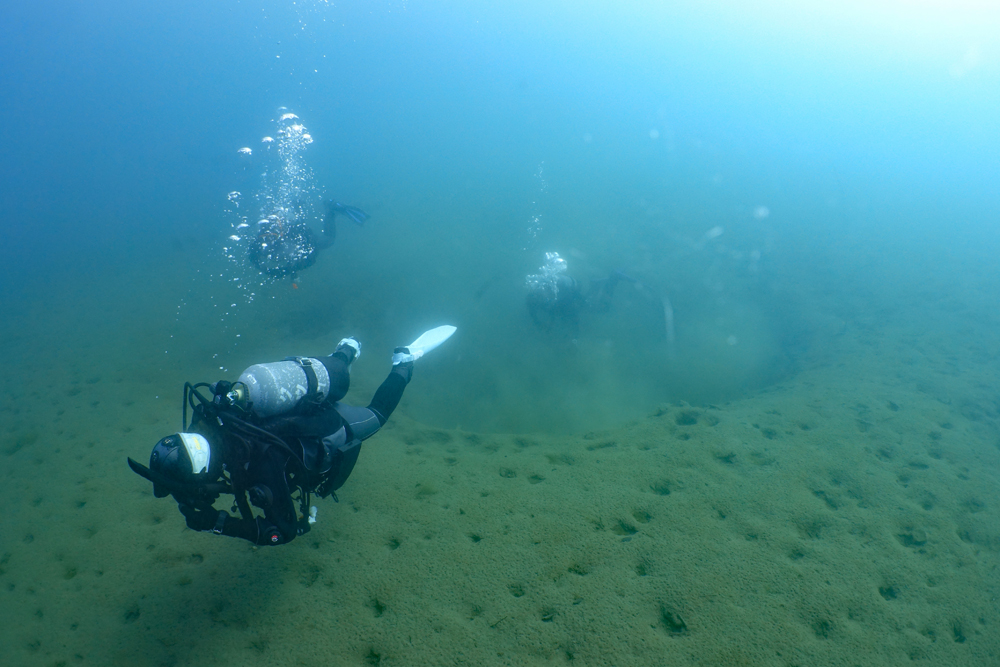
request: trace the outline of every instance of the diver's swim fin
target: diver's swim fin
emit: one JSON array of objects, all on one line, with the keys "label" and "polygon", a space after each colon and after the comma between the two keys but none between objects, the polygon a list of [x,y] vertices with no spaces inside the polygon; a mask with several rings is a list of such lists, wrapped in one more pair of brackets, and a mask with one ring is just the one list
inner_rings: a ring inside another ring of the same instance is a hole
[{"label": "diver's swim fin", "polygon": [[627,282],[634,284],[641,284],[638,280],[626,274],[622,269],[618,269],[612,272],[611,276],[618,280],[624,280]]},{"label": "diver's swim fin", "polygon": [[332,200],[326,203],[328,212],[331,217],[340,214],[347,217],[359,226],[363,226],[370,216],[359,208],[342,204]]},{"label": "diver's swim fin", "polygon": [[458,328],[448,325],[444,325],[425,332],[409,345],[398,349],[393,355],[392,361],[393,365],[414,361],[439,346],[454,334]]}]

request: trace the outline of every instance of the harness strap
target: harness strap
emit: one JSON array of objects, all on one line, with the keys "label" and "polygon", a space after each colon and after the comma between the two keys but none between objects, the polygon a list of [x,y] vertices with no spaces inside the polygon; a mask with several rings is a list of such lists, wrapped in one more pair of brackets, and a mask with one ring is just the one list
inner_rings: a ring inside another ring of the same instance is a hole
[{"label": "harness strap", "polygon": [[234,499],[234,502],[242,517],[247,520],[253,520],[254,516],[246,497],[245,470],[241,466],[237,465],[234,470],[228,470],[230,477]]},{"label": "harness strap", "polygon": [[319,382],[311,358],[293,356],[284,358],[285,361],[291,361],[295,362],[301,367],[307,378],[307,393],[300,401],[307,402],[315,404],[322,402],[319,391]]}]

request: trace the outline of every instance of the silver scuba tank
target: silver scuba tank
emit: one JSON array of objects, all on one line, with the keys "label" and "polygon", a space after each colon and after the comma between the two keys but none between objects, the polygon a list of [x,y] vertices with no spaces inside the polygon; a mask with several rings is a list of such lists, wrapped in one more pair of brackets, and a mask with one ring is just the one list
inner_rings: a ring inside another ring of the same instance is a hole
[{"label": "silver scuba tank", "polygon": [[253,365],[245,370],[238,379],[245,384],[253,412],[258,416],[264,418],[287,412],[296,407],[302,398],[313,392],[317,402],[324,400],[329,393],[330,383],[328,371],[319,359],[312,358],[292,357],[280,362]]}]

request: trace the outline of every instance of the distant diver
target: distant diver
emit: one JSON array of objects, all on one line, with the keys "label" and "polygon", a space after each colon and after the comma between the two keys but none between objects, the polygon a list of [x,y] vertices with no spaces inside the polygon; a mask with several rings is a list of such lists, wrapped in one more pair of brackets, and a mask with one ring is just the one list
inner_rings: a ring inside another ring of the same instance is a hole
[{"label": "distant diver", "polygon": [[632,283],[638,282],[618,269],[605,278],[592,280],[588,289],[585,293],[579,282],[566,274],[567,263],[557,252],[546,253],[546,264],[539,268],[540,273],[526,276],[527,291],[526,302],[530,316],[537,327],[547,331],[556,328],[567,330],[574,335],[579,332],[579,317],[582,310],[605,311],[610,307],[611,299],[618,283],[623,280]]},{"label": "distant diver", "polygon": [[315,263],[317,253],[333,245],[336,238],[335,218],[338,214],[346,217],[359,226],[363,226],[369,215],[357,207],[349,206],[333,201],[327,201],[322,233],[318,235],[302,220],[290,221],[278,214],[272,214],[258,221],[258,231],[249,248],[248,259],[261,272],[274,278],[293,276]]}]

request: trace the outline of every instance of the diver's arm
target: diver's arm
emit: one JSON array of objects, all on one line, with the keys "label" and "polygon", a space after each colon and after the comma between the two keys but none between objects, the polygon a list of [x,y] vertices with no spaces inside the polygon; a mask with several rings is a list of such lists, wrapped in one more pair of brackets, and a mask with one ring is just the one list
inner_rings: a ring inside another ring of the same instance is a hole
[{"label": "diver's arm", "polygon": [[203,532],[212,532],[216,534],[244,539],[256,545],[265,546],[279,545],[291,541],[280,530],[263,517],[258,517],[248,520],[229,515],[225,510],[210,511],[181,504],[178,509],[184,514],[189,528]]},{"label": "diver's arm", "polygon": [[255,487],[264,489],[267,493],[268,502],[254,502],[265,509],[265,517],[244,518],[231,516],[226,511],[219,511],[206,503],[199,505],[189,504],[179,501],[179,509],[186,519],[189,528],[200,531],[211,531],[218,534],[245,539],[257,545],[276,545],[290,542],[298,535],[309,531],[308,523],[298,521],[294,506],[286,480],[285,471],[290,455],[276,447],[271,447],[250,469]]},{"label": "diver's arm", "polygon": [[227,536],[245,539],[256,545],[263,546],[275,546],[286,543],[295,537],[289,538],[263,517],[255,517],[252,521],[230,516],[226,513],[220,534]]},{"label": "diver's arm", "polygon": [[[298,535],[308,531],[309,525],[299,521],[288,484],[287,469],[291,455],[272,446],[265,453],[258,466],[250,465],[256,487],[263,488],[267,493],[267,501],[255,501],[251,488],[251,501],[264,509],[266,522],[274,531],[268,538],[273,545],[290,542]],[[280,538],[275,542],[276,535]],[[258,518],[258,524],[262,520]]]}]

